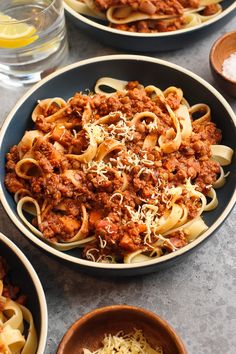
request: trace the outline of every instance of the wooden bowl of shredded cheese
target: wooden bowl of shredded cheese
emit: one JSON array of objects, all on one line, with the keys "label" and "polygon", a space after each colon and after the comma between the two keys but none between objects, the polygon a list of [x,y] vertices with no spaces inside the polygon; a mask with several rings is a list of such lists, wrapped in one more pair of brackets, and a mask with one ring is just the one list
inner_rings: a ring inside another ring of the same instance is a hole
[{"label": "wooden bowl of shredded cheese", "polygon": [[231,96],[236,97],[236,30],[225,34],[222,36],[214,43],[210,53],[210,64],[213,75],[217,83],[222,90],[226,93]]},{"label": "wooden bowl of shredded cheese", "polygon": [[71,326],[62,339],[57,350],[57,354],[109,354],[113,353],[128,354],[188,354],[182,341],[171,326],[161,318],[155,314],[142,308],[125,305],[114,305],[93,310],[79,319]]}]

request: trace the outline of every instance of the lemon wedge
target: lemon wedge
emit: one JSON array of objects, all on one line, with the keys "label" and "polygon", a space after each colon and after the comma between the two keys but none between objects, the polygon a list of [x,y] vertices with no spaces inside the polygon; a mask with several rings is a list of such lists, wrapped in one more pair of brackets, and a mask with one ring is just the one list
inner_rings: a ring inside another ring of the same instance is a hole
[{"label": "lemon wedge", "polygon": [[35,33],[37,31],[35,27],[22,22],[18,22],[13,18],[0,12],[0,48],[18,48],[26,46],[32,43],[39,38]]}]

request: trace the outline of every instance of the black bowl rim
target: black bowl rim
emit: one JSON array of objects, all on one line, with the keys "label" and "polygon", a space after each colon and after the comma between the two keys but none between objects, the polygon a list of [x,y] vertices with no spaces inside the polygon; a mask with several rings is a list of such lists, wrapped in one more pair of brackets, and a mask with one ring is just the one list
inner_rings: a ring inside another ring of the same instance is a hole
[{"label": "black bowl rim", "polygon": [[[195,240],[184,247],[167,255],[151,260],[137,263],[125,264],[110,264],[93,262],[64,253],[54,248],[34,235],[16,216],[10,207],[5,196],[2,188],[2,184],[0,184],[0,199],[5,210],[8,215],[13,222],[24,235],[29,238],[32,242],[46,251],[62,259],[92,270],[100,269],[107,270],[132,270],[160,264],[178,257],[188,252],[206,240],[223,222],[227,217],[236,202],[236,185],[233,194],[228,204],[220,216],[209,228],[209,229]],[[28,97],[47,82],[52,80],[56,77],[69,71],[92,63],[100,62],[109,60],[110,61],[125,60],[151,62],[172,68],[189,76],[197,81],[215,96],[221,103],[227,111],[233,122],[236,128],[236,117],[231,107],[224,97],[210,84],[199,76],[188,70],[180,66],[164,60],[146,56],[127,54],[117,54],[115,55],[107,55],[83,60],[66,66],[54,72],[29,89],[15,105],[8,115],[1,129],[0,136],[0,149],[2,149],[2,144],[5,133],[13,117],[22,104],[26,101]]]},{"label": "black bowl rim", "polygon": [[15,255],[22,263],[29,274],[35,287],[38,297],[40,307],[41,317],[40,321],[41,323],[40,331],[40,335],[38,335],[38,343],[37,354],[43,354],[46,346],[48,327],[48,313],[46,299],[42,285],[40,280],[37,274],[32,265],[21,250],[6,236],[0,232],[0,241],[4,243]]},{"label": "black bowl rim", "polygon": [[173,327],[162,317],[155,312],[142,307],[138,306],[119,304],[114,304],[116,305],[111,305],[95,308],[84,314],[71,324],[64,334],[61,340],[57,349],[57,353],[62,354],[66,343],[73,335],[73,329],[77,329],[78,325],[83,324],[87,322],[93,321],[94,317],[103,313],[107,314],[109,313],[121,311],[127,311],[135,313],[140,313],[146,317],[153,319],[161,325],[161,327],[165,328],[165,332],[168,333],[168,336],[173,338],[183,353],[187,353],[184,343],[182,339]]},{"label": "black bowl rim", "polygon": [[74,10],[63,0],[65,11],[78,20],[83,23],[98,30],[104,31],[113,34],[130,37],[137,38],[156,38],[156,39],[165,37],[169,38],[171,37],[189,33],[207,27],[228,15],[229,14],[236,9],[236,1],[218,15],[207,21],[197,26],[192,27],[178,30],[174,31],[157,33],[145,33],[131,32],[118,30],[96,22],[78,13]]}]

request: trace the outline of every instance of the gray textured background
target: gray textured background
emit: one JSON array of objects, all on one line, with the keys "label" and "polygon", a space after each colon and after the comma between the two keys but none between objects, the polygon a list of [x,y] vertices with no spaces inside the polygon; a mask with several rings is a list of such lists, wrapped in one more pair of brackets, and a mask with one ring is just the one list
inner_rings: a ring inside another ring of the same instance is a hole
[{"label": "gray textured background", "polygon": [[[94,308],[106,305],[117,304],[126,304],[144,307],[159,314],[171,324],[182,337],[190,354],[236,354],[236,272],[235,222],[236,207],[232,212],[221,228],[207,243],[196,252],[190,255],[181,264],[170,269],[149,275],[136,277],[116,279],[103,279],[89,276],[74,270],[70,269],[69,265],[61,264],[59,259],[52,258],[48,255],[43,253],[22,236],[8,218],[0,206],[0,230],[14,241],[22,249],[34,266],[42,282],[47,299],[49,314],[49,328],[46,354],[52,354],[56,352],[57,345],[68,327],[82,315]],[[216,87],[211,75],[208,62],[209,51],[212,44],[221,34],[236,29],[236,19],[234,18],[220,30],[210,35],[200,42],[193,43],[191,47],[179,51],[153,54],[152,55],[180,65],[198,74]],[[71,24],[67,21],[70,50],[69,63],[88,58],[101,55],[123,53],[107,47],[81,33]],[[0,87],[0,123],[2,123],[9,111],[26,90],[26,88],[4,89]],[[236,100],[225,96],[235,112],[236,112]]]}]

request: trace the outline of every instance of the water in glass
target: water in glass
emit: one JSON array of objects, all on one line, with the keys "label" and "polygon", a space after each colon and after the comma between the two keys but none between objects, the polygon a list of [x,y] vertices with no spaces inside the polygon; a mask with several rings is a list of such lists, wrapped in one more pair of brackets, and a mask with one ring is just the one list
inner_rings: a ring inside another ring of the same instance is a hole
[{"label": "water in glass", "polygon": [[51,72],[62,63],[66,56],[68,50],[63,5],[62,0],[4,0],[0,0],[0,80],[19,84],[34,83]]}]

